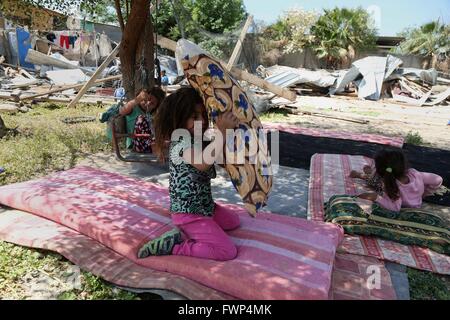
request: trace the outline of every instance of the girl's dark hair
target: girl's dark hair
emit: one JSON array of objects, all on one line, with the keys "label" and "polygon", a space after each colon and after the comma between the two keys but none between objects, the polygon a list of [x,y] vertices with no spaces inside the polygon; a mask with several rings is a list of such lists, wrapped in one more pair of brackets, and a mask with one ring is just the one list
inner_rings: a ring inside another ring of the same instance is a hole
[{"label": "girl's dark hair", "polygon": [[163,100],[165,99],[166,95],[165,91],[163,90],[159,87],[156,86],[152,88],[145,91],[147,92],[147,93],[155,97],[158,101],[158,106],[152,112],[154,114],[162,103]]},{"label": "girl's dark hair", "polygon": [[400,197],[397,180],[406,175],[408,167],[407,160],[405,156],[401,150],[397,149],[384,149],[375,154],[375,165],[377,174],[383,179],[384,186],[384,190],[390,199],[396,200]]},{"label": "girl's dark hair", "polygon": [[157,98],[160,103],[163,101],[166,96],[166,94],[164,90],[163,90],[159,87],[155,86],[149,90],[147,90],[147,92]]},{"label": "girl's dark hair", "polygon": [[156,152],[158,153],[160,160],[164,161],[164,156],[167,146],[167,141],[171,139],[172,132],[180,128],[184,128],[188,120],[195,112],[195,107],[199,104],[203,104],[203,100],[196,90],[190,87],[184,87],[179,89],[164,99],[157,111],[154,123]]}]

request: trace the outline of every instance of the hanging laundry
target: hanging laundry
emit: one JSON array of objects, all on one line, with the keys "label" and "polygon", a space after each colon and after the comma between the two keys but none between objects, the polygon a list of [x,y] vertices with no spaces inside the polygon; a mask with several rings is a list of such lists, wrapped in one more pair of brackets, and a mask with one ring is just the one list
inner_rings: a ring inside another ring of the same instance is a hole
[{"label": "hanging laundry", "polygon": [[53,33],[48,33],[46,37],[48,41],[52,42],[53,44],[56,38],[57,38],[55,34]]},{"label": "hanging laundry", "polygon": [[75,48],[75,43],[78,38],[78,36],[69,36],[69,44],[72,45],[72,48]]},{"label": "hanging laundry", "polygon": [[63,48],[69,49],[69,44],[70,46],[69,40],[69,36],[63,35],[61,35],[60,38],[60,46]]}]

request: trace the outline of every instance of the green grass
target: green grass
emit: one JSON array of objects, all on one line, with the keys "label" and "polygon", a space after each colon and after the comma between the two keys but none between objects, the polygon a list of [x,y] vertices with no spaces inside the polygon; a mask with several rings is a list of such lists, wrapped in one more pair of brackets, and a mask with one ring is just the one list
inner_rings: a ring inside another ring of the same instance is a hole
[{"label": "green grass", "polygon": [[[0,299],[25,299],[30,297],[30,290],[26,290],[26,276],[44,273],[53,279],[61,279],[61,275],[73,264],[68,261],[58,254],[41,250],[27,248],[0,241]],[[101,279],[87,272],[81,271],[81,288],[77,289],[70,289],[57,296],[58,299],[81,299],[85,300],[104,299],[119,299],[124,300],[135,299],[139,299],[139,296],[116,288],[110,285]]]},{"label": "green grass", "polygon": [[59,170],[66,170],[74,166],[77,160],[88,154],[111,150],[110,145],[105,136],[105,125],[98,121],[78,124],[66,124],[60,120],[67,117],[84,116],[96,116],[105,110],[98,107],[80,107],[72,110],[52,104],[36,107],[26,114],[2,115],[7,128],[16,128],[20,132],[16,135],[10,134],[2,139],[0,145],[0,166],[4,167],[6,172],[0,175],[0,185],[27,180]]},{"label": "green grass", "polygon": [[[73,167],[77,161],[87,155],[103,151],[110,151],[111,147],[105,135],[105,125],[97,121],[93,122],[67,125],[61,120],[67,117],[86,116],[96,116],[105,110],[100,107],[79,107],[75,109],[68,109],[64,106],[52,104],[37,106],[27,113],[19,113],[15,115],[1,115],[8,128],[17,128],[17,135],[11,134],[1,139],[0,148],[0,166],[5,168],[6,172],[0,175],[0,185],[29,180],[60,170],[66,170]],[[56,279],[72,264],[61,256],[57,254],[40,250],[26,248],[0,241],[0,299],[26,299],[29,295],[24,284],[24,277],[35,272],[45,272]],[[139,299],[139,295],[120,290],[95,276],[86,272],[82,272],[82,288],[64,291],[59,295],[58,299]]]},{"label": "green grass", "polygon": [[441,276],[432,273],[408,268],[408,277],[410,288],[410,296],[411,300],[450,300],[450,276]]},{"label": "green grass", "polygon": [[405,138],[405,142],[409,144],[418,145],[423,145],[424,143],[424,141],[419,132],[417,132],[409,131]]},{"label": "green grass", "polygon": [[272,122],[282,122],[288,120],[289,116],[289,114],[287,110],[283,109],[273,109],[259,116],[261,121]]},{"label": "green grass", "polygon": [[[97,122],[67,125],[60,120],[66,117],[85,116],[96,116],[105,110],[99,107],[80,107],[76,109],[69,109],[59,105],[52,104],[34,107],[29,113],[10,115],[1,114],[8,128],[17,128],[18,134],[9,136],[1,139],[0,148],[0,167],[6,168],[6,173],[0,174],[0,185],[29,180],[59,170],[66,170],[74,166],[78,160],[88,155],[104,151],[111,152],[111,147],[105,136],[105,125]],[[26,299],[29,294],[23,286],[25,277],[33,272],[45,270],[50,276],[57,278],[72,264],[60,255],[46,251],[26,248],[0,241],[0,299]],[[81,288],[63,291],[57,298],[62,299],[155,299],[156,295],[134,294],[118,289],[99,278],[87,272],[82,272],[81,283]],[[411,298],[416,299],[449,299],[449,282],[448,277],[443,277],[433,274],[409,269],[408,274],[411,287]],[[273,110],[261,116],[262,121],[285,121],[289,116],[286,110]]]}]

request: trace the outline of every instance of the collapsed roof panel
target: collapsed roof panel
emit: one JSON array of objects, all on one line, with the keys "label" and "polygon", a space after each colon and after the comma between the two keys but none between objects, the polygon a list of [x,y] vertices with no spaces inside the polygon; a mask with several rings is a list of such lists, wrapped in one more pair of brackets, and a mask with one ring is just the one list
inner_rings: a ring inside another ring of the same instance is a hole
[{"label": "collapsed roof panel", "polygon": [[269,73],[274,73],[265,80],[281,87],[288,87],[297,84],[309,83],[317,86],[326,88],[331,86],[336,82],[336,77],[330,73],[324,70],[317,71],[313,71],[304,69],[298,69],[282,66],[275,66],[265,70]]}]

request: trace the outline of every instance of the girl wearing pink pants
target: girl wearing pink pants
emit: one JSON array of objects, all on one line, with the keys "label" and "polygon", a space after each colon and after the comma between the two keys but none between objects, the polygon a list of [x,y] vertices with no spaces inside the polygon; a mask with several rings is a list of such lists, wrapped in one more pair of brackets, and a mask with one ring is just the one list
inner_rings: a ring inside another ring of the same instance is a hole
[{"label": "girl wearing pink pants", "polygon": [[[170,210],[172,214],[172,221],[176,228],[149,242],[140,249],[138,256],[142,258],[153,255],[179,255],[223,261],[234,259],[237,254],[237,250],[231,239],[225,232],[237,228],[240,224],[238,215],[222,206],[214,203],[211,191],[211,179],[216,177],[215,166],[209,161],[205,161],[203,154],[204,148],[195,144],[195,141],[202,141],[203,134],[208,126],[206,109],[199,94],[193,88],[181,88],[163,101],[155,118],[156,150],[163,159],[166,140],[171,140],[169,151],[169,161],[170,183],[169,187],[170,201]],[[238,124],[237,118],[230,112],[219,116],[216,122],[217,126],[216,134],[221,134],[223,139],[214,139],[212,143],[213,150],[223,150],[226,130],[235,128]],[[194,137],[194,125],[201,127],[202,137]],[[214,160],[220,155],[213,153]],[[174,136],[177,130],[178,138]],[[184,135],[178,134],[184,131]]]}]

